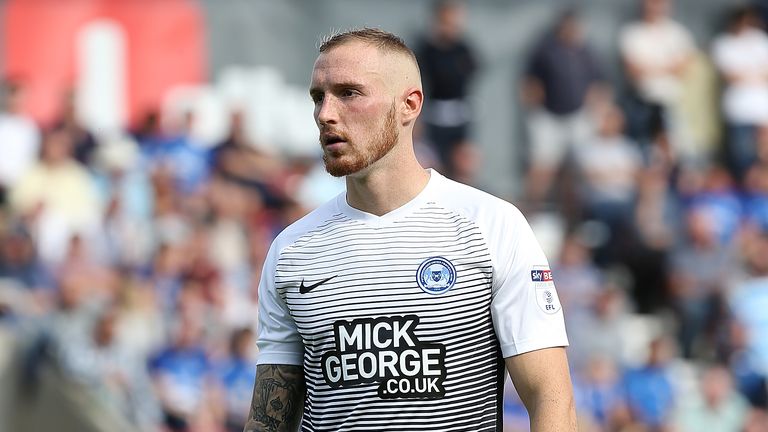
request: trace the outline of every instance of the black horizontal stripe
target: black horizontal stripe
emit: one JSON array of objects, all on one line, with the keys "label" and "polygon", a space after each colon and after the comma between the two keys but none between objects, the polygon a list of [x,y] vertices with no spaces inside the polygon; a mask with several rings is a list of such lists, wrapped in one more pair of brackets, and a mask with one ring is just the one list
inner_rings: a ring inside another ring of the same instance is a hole
[{"label": "black horizontal stripe", "polygon": [[[432,310],[426,310],[424,305],[410,305],[399,304],[397,309],[399,315],[412,314],[416,314],[422,317],[429,317],[433,314],[443,315],[444,314],[448,315],[451,311],[460,310],[466,308],[463,302],[458,305],[440,305],[445,307],[440,309],[430,308]],[[366,307],[359,305],[354,306],[354,310],[355,316],[359,316],[363,312],[370,312],[370,316],[384,316],[392,314],[392,308],[385,304],[380,304],[376,306]],[[317,321],[311,319],[317,314],[306,314],[298,313],[301,311],[292,310],[292,315],[297,324],[307,325],[311,325]],[[349,319],[350,315],[349,311],[339,310],[341,311],[334,310],[334,312],[326,311],[323,315],[323,319],[335,321]],[[487,305],[482,305],[484,309],[488,309]]]}]

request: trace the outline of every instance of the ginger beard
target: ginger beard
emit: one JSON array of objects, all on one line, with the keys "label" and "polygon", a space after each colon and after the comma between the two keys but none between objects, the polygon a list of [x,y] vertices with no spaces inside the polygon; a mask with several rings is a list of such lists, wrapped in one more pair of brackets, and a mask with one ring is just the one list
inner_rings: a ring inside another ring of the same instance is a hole
[{"label": "ginger beard", "polygon": [[323,159],[326,171],[334,177],[341,177],[353,174],[371,165],[387,154],[397,143],[399,136],[399,132],[396,126],[396,110],[394,101],[379,129],[368,142],[361,145],[348,139],[346,148],[340,152],[330,152],[324,148]]}]

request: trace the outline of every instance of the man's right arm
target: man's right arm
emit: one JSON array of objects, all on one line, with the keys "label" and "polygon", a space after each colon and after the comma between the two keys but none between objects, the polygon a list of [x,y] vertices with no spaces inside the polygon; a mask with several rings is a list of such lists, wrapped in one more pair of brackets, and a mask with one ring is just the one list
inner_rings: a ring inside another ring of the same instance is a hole
[{"label": "man's right arm", "polygon": [[290,431],[296,431],[298,427],[302,414],[306,389],[303,366],[275,364],[263,364],[257,366],[257,373],[249,417],[243,432]]}]

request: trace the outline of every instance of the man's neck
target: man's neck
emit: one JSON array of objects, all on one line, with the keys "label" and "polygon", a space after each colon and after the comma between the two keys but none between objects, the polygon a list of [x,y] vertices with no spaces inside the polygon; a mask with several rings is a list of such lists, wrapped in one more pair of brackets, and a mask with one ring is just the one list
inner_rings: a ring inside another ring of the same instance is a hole
[{"label": "man's neck", "polygon": [[346,177],[347,193],[346,197],[349,205],[354,208],[374,215],[381,216],[402,206],[417,196],[427,185],[430,175],[418,162],[414,156],[397,159],[390,155],[385,156],[386,160],[382,159],[367,169],[365,173]]}]

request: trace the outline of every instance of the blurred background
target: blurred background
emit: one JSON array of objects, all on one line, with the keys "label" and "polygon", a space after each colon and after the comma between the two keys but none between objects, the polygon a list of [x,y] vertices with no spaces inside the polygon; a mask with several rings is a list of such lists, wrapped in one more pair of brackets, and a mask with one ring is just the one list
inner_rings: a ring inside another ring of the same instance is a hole
[{"label": "blurred background", "polygon": [[[570,341],[569,355],[582,431],[768,431],[768,37],[765,32],[768,3],[727,0],[627,0],[439,2],[395,0],[0,0],[0,431],[240,431],[248,412],[255,373],[258,277],[267,247],[280,230],[344,188],[323,171],[307,86],[320,39],[335,30],[374,25],[403,36],[419,57],[427,98],[414,143],[423,165],[512,201],[526,214],[549,258],[565,312]],[[505,431],[528,431],[525,411],[508,381],[504,405]]]}]

